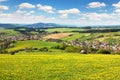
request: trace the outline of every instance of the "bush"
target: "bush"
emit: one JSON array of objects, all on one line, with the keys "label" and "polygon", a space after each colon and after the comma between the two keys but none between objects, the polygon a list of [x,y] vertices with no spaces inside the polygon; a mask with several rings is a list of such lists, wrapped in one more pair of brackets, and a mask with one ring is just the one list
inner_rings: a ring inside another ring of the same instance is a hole
[{"label": "bush", "polygon": [[91,48],[90,47],[91,53],[96,53],[98,50],[99,49]]},{"label": "bush", "polygon": [[76,52],[80,52],[81,48],[79,47],[70,46],[66,47],[65,51],[67,52],[71,52],[75,53]]},{"label": "bush", "polygon": [[38,50],[38,48],[34,48],[36,47],[32,48],[32,50]]},{"label": "bush", "polygon": [[63,50],[64,50],[69,46],[63,43],[60,45],[60,49]]},{"label": "bush", "polygon": [[51,47],[53,49],[60,49],[60,45],[55,46]]},{"label": "bush", "polygon": [[24,50],[27,52],[29,52],[33,51],[38,50],[38,48],[32,47],[28,48],[27,46]]},{"label": "bush", "polygon": [[44,48],[40,48],[39,51],[46,52],[49,50],[47,47],[42,47]]},{"label": "bush", "polygon": [[54,46],[50,48],[56,49],[65,50],[67,46],[68,47],[69,46],[63,43],[62,44],[55,46]]},{"label": "bush", "polygon": [[9,52],[6,50],[0,50],[0,54],[7,54]]},{"label": "bush", "polygon": [[20,49],[17,51],[25,51],[25,49]]},{"label": "bush", "polygon": [[11,51],[10,53],[11,55],[15,55],[15,51]]},{"label": "bush", "polygon": [[104,54],[111,54],[111,52],[107,50],[98,50],[97,53]]}]

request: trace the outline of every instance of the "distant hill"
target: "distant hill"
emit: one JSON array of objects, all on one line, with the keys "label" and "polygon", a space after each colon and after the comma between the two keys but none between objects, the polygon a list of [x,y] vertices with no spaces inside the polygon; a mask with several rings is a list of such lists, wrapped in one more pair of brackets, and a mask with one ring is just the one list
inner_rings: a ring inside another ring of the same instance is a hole
[{"label": "distant hill", "polygon": [[66,26],[53,23],[41,23],[27,24],[28,25],[24,24],[6,24],[0,23],[0,27],[3,28],[12,28],[21,27],[34,28],[42,28],[55,27],[66,27]]},{"label": "distant hill", "polygon": [[[66,25],[68,26],[64,25],[62,25],[54,23],[45,23],[39,22],[41,23],[27,24],[6,24],[0,23],[0,27],[3,28],[16,28],[20,27],[33,28],[46,28],[59,27],[59,28],[64,27],[72,27],[70,28],[74,27],[73,28],[77,26]],[[85,28],[91,27],[94,28],[120,28],[120,25],[113,25],[109,26],[80,26],[78,27]]]},{"label": "distant hill", "polygon": [[11,28],[22,27],[22,25],[16,24],[6,24],[0,23],[0,28]]},{"label": "distant hill", "polygon": [[55,27],[65,27],[65,26],[53,23],[34,23],[36,24],[32,24],[26,25],[26,27],[33,28],[42,28]]}]

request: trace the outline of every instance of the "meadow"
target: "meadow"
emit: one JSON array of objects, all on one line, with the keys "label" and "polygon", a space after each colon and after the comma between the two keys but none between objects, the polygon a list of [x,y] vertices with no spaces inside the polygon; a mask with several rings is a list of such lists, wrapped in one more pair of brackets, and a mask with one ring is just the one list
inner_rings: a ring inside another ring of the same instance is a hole
[{"label": "meadow", "polygon": [[77,28],[53,28],[45,30],[48,32],[52,32],[56,31],[61,32],[66,32],[77,31],[75,30],[79,31],[83,31],[85,29]]},{"label": "meadow", "polygon": [[30,48],[31,47],[39,48],[46,47],[51,48],[53,46],[58,45],[58,43],[52,42],[47,42],[36,40],[28,40],[24,41],[18,41],[16,42],[14,47],[13,48],[9,48],[6,50],[11,51],[27,48],[26,47]]},{"label": "meadow", "polygon": [[[89,41],[93,40],[91,41],[96,40],[103,42],[110,42],[114,43],[112,42],[120,43],[119,38],[120,40],[120,34],[119,36],[120,32],[120,31],[116,32],[112,32],[98,33],[97,32],[90,34],[92,33],[85,33],[73,32],[76,31],[85,31],[89,29],[75,28],[53,28],[51,29],[47,29],[45,30],[49,32],[53,32],[57,31],[63,33],[69,33],[74,34],[72,36],[68,36],[61,38],[63,37],[59,38],[66,41],[71,41],[77,39],[79,39],[81,41],[89,40]],[[102,28],[103,30],[107,28]]]},{"label": "meadow", "polygon": [[91,33],[93,34],[89,33],[79,33],[73,32],[75,33],[71,33],[74,35],[62,38],[62,40],[71,41],[77,39],[79,39],[81,41],[89,40],[90,41],[94,41],[92,40],[96,41],[97,40],[103,42],[110,42],[115,43],[113,42],[118,43],[120,43],[120,34],[119,36],[120,32],[116,32],[102,33]]},{"label": "meadow", "polygon": [[22,34],[18,32],[13,30],[14,29],[8,29],[0,28],[0,34],[1,34],[5,36],[15,36],[22,35]]},{"label": "meadow", "polygon": [[0,80],[119,80],[120,78],[120,56],[118,55],[109,55],[93,54],[83,55],[85,54],[69,53],[65,53],[41,52],[20,52],[15,55],[4,54],[0,55]]},{"label": "meadow", "polygon": [[[120,78],[120,55],[114,54],[114,53],[107,55],[108,54],[94,53],[84,54],[73,52],[70,53],[66,51],[61,49],[51,48],[52,47],[60,45],[60,43],[53,42],[49,42],[42,40],[42,37],[41,40],[33,40],[15,41],[14,46],[15,47],[11,47],[4,49],[7,50],[8,52],[17,51],[15,50],[25,49],[26,50],[15,52],[17,53],[10,55],[12,54],[8,53],[0,54],[0,80],[119,80]],[[51,29],[45,29],[50,33],[42,35],[51,37],[52,34],[53,39],[57,36],[60,39],[64,41],[71,41],[77,39],[81,41],[85,41],[87,40],[92,41],[96,41],[97,40],[105,42],[105,41],[110,42],[120,43],[120,32],[99,33],[86,33],[72,32],[75,30],[82,30],[84,29],[74,28],[55,28]],[[21,35],[20,33],[11,29],[0,29],[0,33],[5,33],[4,37],[5,36],[8,36]],[[44,47],[46,47],[50,50],[46,51],[40,51],[39,49]],[[39,50],[35,50],[27,51],[26,48],[36,48]],[[59,36],[62,34],[71,34],[73,35],[69,35],[62,37]],[[52,33],[57,31],[61,32],[59,33],[60,35]],[[30,32],[34,34],[35,35],[37,34],[31,31]]]},{"label": "meadow", "polygon": [[42,38],[47,39],[51,39],[49,38],[55,39],[59,39],[70,36],[71,35],[73,34],[71,33],[59,33],[55,34],[51,34]]}]

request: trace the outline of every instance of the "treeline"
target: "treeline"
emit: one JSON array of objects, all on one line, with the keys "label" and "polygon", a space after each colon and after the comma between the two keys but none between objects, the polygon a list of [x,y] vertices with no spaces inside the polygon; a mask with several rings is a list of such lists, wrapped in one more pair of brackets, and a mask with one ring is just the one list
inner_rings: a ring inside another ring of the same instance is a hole
[{"label": "treeline", "polygon": [[44,33],[46,31],[44,29],[38,28],[23,28],[25,27],[21,28],[17,27],[19,28],[13,28],[14,31],[17,31],[25,35],[32,35],[31,32],[33,32]]},{"label": "treeline", "polygon": [[2,49],[0,50],[0,54],[9,54],[14,55],[19,52],[23,51],[30,52],[37,52],[35,51],[40,52],[49,52],[47,51],[52,52],[48,50],[50,49],[47,47],[38,48],[34,47],[27,47],[25,48],[11,51],[5,50],[7,49]]},{"label": "treeline", "polygon": [[73,32],[86,33],[103,33],[112,32],[116,32],[120,31],[120,29],[88,29],[90,30],[80,31],[76,31],[78,30],[72,31]]}]

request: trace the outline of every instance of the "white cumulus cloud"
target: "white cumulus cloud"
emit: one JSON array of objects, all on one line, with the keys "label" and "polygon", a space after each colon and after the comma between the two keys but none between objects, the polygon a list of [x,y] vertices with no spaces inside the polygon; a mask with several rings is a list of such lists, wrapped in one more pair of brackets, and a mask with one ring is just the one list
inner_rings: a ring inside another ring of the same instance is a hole
[{"label": "white cumulus cloud", "polygon": [[55,10],[52,6],[45,5],[37,4],[38,9],[41,10],[42,10],[49,13],[54,13],[54,9]]},{"label": "white cumulus cloud", "polygon": [[76,8],[71,8],[73,9],[63,10],[57,10],[59,11],[57,12],[61,14],[60,18],[67,18],[69,14],[79,14],[80,12],[80,10]]},{"label": "white cumulus cloud", "polygon": [[59,10],[58,13],[65,14],[79,14],[80,13],[79,9],[75,8],[71,8],[73,9],[63,10]]},{"label": "white cumulus cloud", "polygon": [[120,1],[117,3],[115,3],[111,6],[115,7],[114,11],[112,11],[116,14],[119,14],[120,16]]},{"label": "white cumulus cloud", "polygon": [[4,5],[0,5],[0,10],[9,10],[9,7]]},{"label": "white cumulus cloud", "polygon": [[31,10],[33,11],[29,11],[17,10],[15,14],[20,15],[24,15],[28,16],[29,14],[29,16],[35,12],[36,11]]},{"label": "white cumulus cloud", "polygon": [[106,5],[106,4],[102,2],[103,3],[99,2],[93,2],[89,3],[87,8],[96,8],[105,7]]},{"label": "white cumulus cloud", "polygon": [[29,3],[23,3],[19,5],[19,9],[30,9],[35,8],[35,5],[33,5]]},{"label": "white cumulus cloud", "polygon": [[112,5],[113,6],[116,8],[120,8],[120,0],[119,2]]}]

